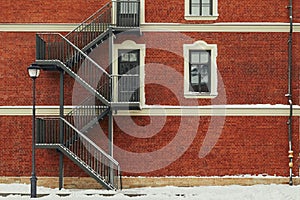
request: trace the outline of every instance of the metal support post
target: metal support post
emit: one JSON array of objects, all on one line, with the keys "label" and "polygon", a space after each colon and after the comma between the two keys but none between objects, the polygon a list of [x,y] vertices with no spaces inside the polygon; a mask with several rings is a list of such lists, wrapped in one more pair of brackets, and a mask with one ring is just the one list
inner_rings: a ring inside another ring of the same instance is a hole
[{"label": "metal support post", "polygon": [[[60,70],[60,116],[61,118],[64,117],[64,71],[62,70]],[[63,187],[63,179],[64,173],[63,175],[64,164],[63,160],[64,156],[62,152],[59,152],[59,189],[60,191]],[[64,142],[64,125],[62,120],[61,119],[59,123],[60,131],[60,144],[63,144]]]},{"label": "metal support post", "polygon": [[[112,108],[111,106],[109,113],[108,118],[109,116],[108,124],[109,122],[108,128],[109,146],[109,153],[113,158],[113,113]],[[112,65],[113,59],[113,31],[111,25],[109,28],[109,64],[110,66],[109,69],[111,75],[113,71],[112,67],[114,66]],[[110,181],[113,186],[114,184],[114,171],[112,163],[110,166]],[[110,102],[112,102],[114,101],[113,96],[113,86],[114,80],[112,80],[110,84]]]},{"label": "metal support post", "polygon": [[292,173],[293,165],[293,158],[292,139],[292,121],[293,115],[292,88],[292,75],[293,77],[292,70],[292,55],[293,35],[293,23],[292,0],[289,0],[289,7],[288,5],[289,13],[290,29],[288,43],[288,94],[285,95],[288,97],[288,104],[290,108],[290,112],[287,124],[288,124],[288,137],[289,149],[288,153],[289,163],[289,185],[293,185],[293,171]]},{"label": "metal support post", "polygon": [[35,134],[36,136],[35,129],[35,118],[36,112],[35,103],[36,105],[35,92],[36,89],[35,84],[36,78],[32,78],[33,80],[33,89],[32,87],[33,93],[33,101],[32,118],[32,172],[30,181],[31,183],[31,198],[36,198],[37,196],[37,180],[35,166],[36,165],[35,160]]}]

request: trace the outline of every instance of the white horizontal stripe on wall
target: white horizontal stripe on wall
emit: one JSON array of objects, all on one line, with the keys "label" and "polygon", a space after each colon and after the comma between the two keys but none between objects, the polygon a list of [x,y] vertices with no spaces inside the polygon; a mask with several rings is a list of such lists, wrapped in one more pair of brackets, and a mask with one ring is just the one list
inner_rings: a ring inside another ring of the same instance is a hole
[{"label": "white horizontal stripe on wall", "polygon": [[[142,110],[121,110],[114,114],[117,116],[289,116],[289,105],[280,105],[258,104],[256,105],[221,105],[199,106],[144,106]],[[32,106],[0,106],[0,116],[28,116],[32,115]],[[36,106],[36,116],[59,116],[59,106]],[[300,116],[300,106],[294,104],[293,109],[293,116]],[[70,112],[73,106],[65,106],[64,113],[66,114]]]},{"label": "white horizontal stripe on wall", "polygon": [[[202,24],[192,24],[170,23],[142,23],[140,27],[142,32],[170,31],[183,32],[289,32],[289,23],[259,23],[261,22],[253,23],[249,23],[224,23]],[[69,24],[65,23],[57,24],[50,24],[40,23],[42,24],[34,23],[29,24],[7,23],[2,23],[0,26],[0,32],[68,32],[74,29],[78,24]],[[300,32],[300,23],[294,23],[294,32]]]}]

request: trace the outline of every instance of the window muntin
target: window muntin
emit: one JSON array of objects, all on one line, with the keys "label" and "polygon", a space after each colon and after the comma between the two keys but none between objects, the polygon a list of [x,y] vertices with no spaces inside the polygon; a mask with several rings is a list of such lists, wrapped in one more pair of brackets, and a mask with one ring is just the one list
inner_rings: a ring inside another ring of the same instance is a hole
[{"label": "window muntin", "polygon": [[211,16],[213,14],[212,11],[212,0],[190,0],[190,15],[197,16]]}]

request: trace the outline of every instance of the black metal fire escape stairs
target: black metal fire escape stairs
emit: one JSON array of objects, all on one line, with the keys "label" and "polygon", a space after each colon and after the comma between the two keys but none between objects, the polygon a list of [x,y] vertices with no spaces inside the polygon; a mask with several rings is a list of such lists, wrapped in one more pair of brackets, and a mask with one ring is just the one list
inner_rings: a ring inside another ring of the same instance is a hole
[{"label": "black metal fire escape stairs", "polygon": [[[58,33],[41,33],[36,35],[36,60],[34,64],[39,66],[44,70],[56,70],[60,71],[60,116],[56,117],[36,118],[37,127],[36,144],[36,148],[51,148],[59,150],[60,154],[68,157],[87,173],[102,185],[105,189],[120,189],[121,185],[121,171],[119,163],[108,153],[103,150],[87,137],[86,133],[100,120],[107,116],[112,118],[112,110],[139,108],[140,101],[136,99],[128,101],[119,102],[112,99],[114,85],[113,84],[118,79],[110,73],[112,69],[104,69],[88,55],[89,53],[105,40],[109,40],[115,30],[119,32],[123,30],[135,29],[139,29],[139,1],[125,0],[109,2],[105,5],[76,28],[65,36]],[[75,106],[69,114],[64,115],[63,94],[64,86],[63,79],[64,73],[70,75],[89,94],[80,104]],[[113,20],[115,13],[119,13],[114,17],[118,18]],[[113,51],[111,46],[108,51]]]}]

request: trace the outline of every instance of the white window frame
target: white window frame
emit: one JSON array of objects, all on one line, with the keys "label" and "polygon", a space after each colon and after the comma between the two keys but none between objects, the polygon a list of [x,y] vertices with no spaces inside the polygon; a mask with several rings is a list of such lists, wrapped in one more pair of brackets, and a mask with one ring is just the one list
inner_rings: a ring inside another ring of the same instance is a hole
[{"label": "white window frame", "polygon": [[218,11],[218,0],[212,0],[213,7],[212,8],[212,15],[208,16],[204,16],[192,15],[190,13],[190,0],[185,0],[185,19],[188,20],[216,20],[218,17],[219,16]]},{"label": "white window frame", "polygon": [[[140,56],[139,61],[140,61],[139,65],[140,69],[139,68],[140,84],[140,103],[141,107],[145,105],[145,93],[144,88],[145,82],[144,84],[145,76],[145,63],[146,45],[144,44],[138,44],[131,40],[127,40],[120,44],[114,44],[113,47],[113,54],[112,71],[112,75],[118,75],[118,54],[119,50],[124,50],[122,49],[131,50],[139,50],[140,52]],[[114,88],[113,92],[113,102],[117,102],[118,95],[117,93],[118,89],[119,88]],[[114,83],[114,86],[117,87],[118,83]],[[115,82],[118,79],[114,79]]]},{"label": "white window frame", "polygon": [[[185,98],[214,98],[218,95],[217,88],[217,64],[216,60],[217,56],[217,45],[215,44],[207,44],[206,42],[202,41],[197,41],[192,44],[184,44],[183,46],[184,58],[184,93]],[[210,59],[211,66],[210,71],[210,92],[208,93],[194,92],[190,91],[190,71],[189,73],[190,67],[190,50],[206,50],[210,51],[211,54]]]}]

